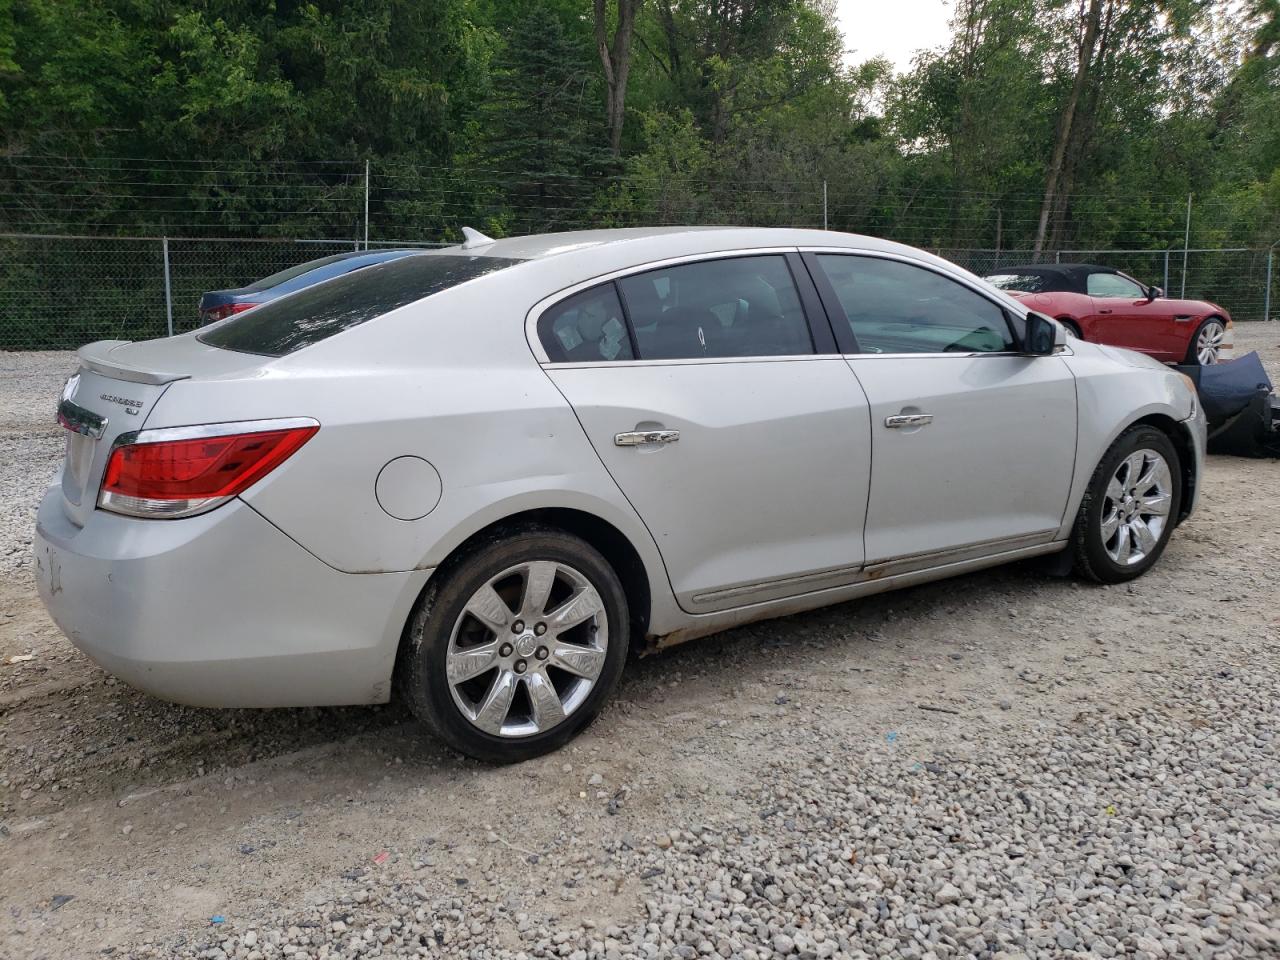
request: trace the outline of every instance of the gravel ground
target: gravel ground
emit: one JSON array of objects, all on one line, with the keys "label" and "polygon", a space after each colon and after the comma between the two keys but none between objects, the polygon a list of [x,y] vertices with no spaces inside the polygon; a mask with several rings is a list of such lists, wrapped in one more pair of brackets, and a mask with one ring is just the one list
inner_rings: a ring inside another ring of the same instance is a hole
[{"label": "gravel ground", "polygon": [[[1228,958],[1280,956],[1280,530],[1274,505],[1280,462],[1212,458],[1202,506],[1151,574],[1126,587],[1099,588],[1010,567],[734,631],[630,665],[614,703],[570,749],[514,768],[486,768],[444,751],[397,708],[211,712],[159,703],[109,679],[61,639],[35,599],[27,558],[33,509],[62,449],[48,417],[71,355],[0,355],[0,612],[0,957],[570,957],[1039,957]],[[1280,329],[1238,327],[1240,350],[1259,349],[1280,382]]]},{"label": "gravel ground", "polygon": [[54,420],[55,409],[64,381],[78,368],[74,353],[57,351],[22,353],[0,352],[0,577],[28,577],[32,564],[30,546],[35,510],[62,457],[64,444],[60,429]]}]

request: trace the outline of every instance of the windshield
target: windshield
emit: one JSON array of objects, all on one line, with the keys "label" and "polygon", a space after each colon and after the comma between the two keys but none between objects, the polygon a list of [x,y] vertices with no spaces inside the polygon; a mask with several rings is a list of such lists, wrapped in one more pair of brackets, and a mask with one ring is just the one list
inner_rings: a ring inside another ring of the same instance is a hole
[{"label": "windshield", "polygon": [[293,353],[388,312],[467,281],[521,262],[515,259],[464,255],[426,255],[406,257],[352,272],[267,303],[208,328],[196,338],[209,345],[235,351],[278,357]]},{"label": "windshield", "polygon": [[1046,284],[1043,276],[1036,274],[1018,274],[1008,273],[988,276],[984,279],[993,286],[1000,290],[1017,292],[1039,292],[1045,289]]}]

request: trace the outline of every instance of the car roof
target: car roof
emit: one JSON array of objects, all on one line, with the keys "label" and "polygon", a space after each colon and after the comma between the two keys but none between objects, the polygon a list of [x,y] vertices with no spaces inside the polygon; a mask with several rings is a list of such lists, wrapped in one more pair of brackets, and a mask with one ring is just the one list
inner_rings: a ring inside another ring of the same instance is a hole
[{"label": "car roof", "polygon": [[[504,258],[523,262],[510,272],[494,273],[492,283],[516,282],[516,277],[546,290],[546,295],[615,271],[641,268],[687,257],[727,255],[731,256],[801,249],[882,255],[923,265],[966,282],[978,281],[973,274],[952,262],[921,249],[869,236],[810,228],[722,226],[678,226],[607,229],[520,236],[486,242],[487,238],[474,238],[468,243],[427,251],[427,255]],[[1024,309],[1016,299],[1001,294],[1011,309]]]},{"label": "car roof", "polygon": [[891,253],[944,267],[951,271],[961,270],[956,265],[917,248],[868,236],[819,229],[726,226],[682,226],[603,229],[519,236],[483,243],[436,248],[431,254],[499,257],[521,260],[577,259],[570,255],[590,251],[600,254],[608,252],[607,260],[645,262],[703,252],[747,250],[755,248],[825,247]]},{"label": "car roof", "polygon": [[1080,263],[1033,263],[1003,267],[991,271],[987,276],[1018,275],[1039,277],[1049,282],[1050,288],[1041,292],[1086,292],[1088,276],[1098,274],[1120,274],[1117,269],[1100,265]]},{"label": "car roof", "polygon": [[992,271],[991,275],[1017,273],[1040,274],[1046,275],[1055,274],[1073,277],[1083,277],[1097,273],[1119,273],[1118,269],[1101,265],[1080,263],[1055,263],[1051,264],[1043,263],[1036,263],[1003,267]]}]

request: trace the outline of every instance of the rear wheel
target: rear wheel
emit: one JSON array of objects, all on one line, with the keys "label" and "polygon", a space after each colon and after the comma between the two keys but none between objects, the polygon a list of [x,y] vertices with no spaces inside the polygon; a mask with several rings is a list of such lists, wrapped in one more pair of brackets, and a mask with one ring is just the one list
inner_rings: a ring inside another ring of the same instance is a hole
[{"label": "rear wheel", "polygon": [[1217,363],[1225,336],[1225,325],[1219,318],[1208,318],[1201,324],[1191,342],[1185,362],[1191,365],[1211,365]]},{"label": "rear wheel", "polygon": [[1079,325],[1073,320],[1065,318],[1060,318],[1059,321],[1066,329],[1069,333],[1077,339],[1084,340]]},{"label": "rear wheel", "polygon": [[471,554],[426,591],[411,619],[398,672],[399,687],[414,713],[450,746],[478,759],[502,763],[528,759],[559,748],[592,721],[615,686],[626,658],[629,620],[625,594],[612,567],[593,547],[573,535],[550,529],[524,529]]},{"label": "rear wheel", "polygon": [[1138,425],[1123,433],[1105,454],[1094,473],[1078,513],[1073,537],[1077,572],[1103,583],[1119,583],[1138,578],[1155,564],[1167,545],[1179,507],[1181,495],[1181,474],[1177,450],[1166,435],[1152,426]]}]

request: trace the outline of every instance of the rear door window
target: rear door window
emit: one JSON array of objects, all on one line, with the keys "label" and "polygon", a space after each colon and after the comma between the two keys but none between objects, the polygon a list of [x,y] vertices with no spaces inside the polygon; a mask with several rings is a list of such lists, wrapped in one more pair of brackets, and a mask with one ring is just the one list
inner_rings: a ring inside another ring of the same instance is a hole
[{"label": "rear door window", "polygon": [[686,263],[623,278],[618,281],[631,323],[640,359],[685,359],[812,355],[815,349],[801,300],[785,257],[778,255],[757,255]]},{"label": "rear door window", "polygon": [[550,308],[538,319],[539,337],[551,362],[591,362],[631,360],[635,359],[623,312],[614,284],[607,283],[574,295]]},{"label": "rear door window", "polygon": [[508,258],[444,254],[412,256],[358,270],[269,302],[217,324],[198,335],[199,340],[210,345],[240,352],[276,357],[290,354],[396,309],[465,282],[522,262]]}]

